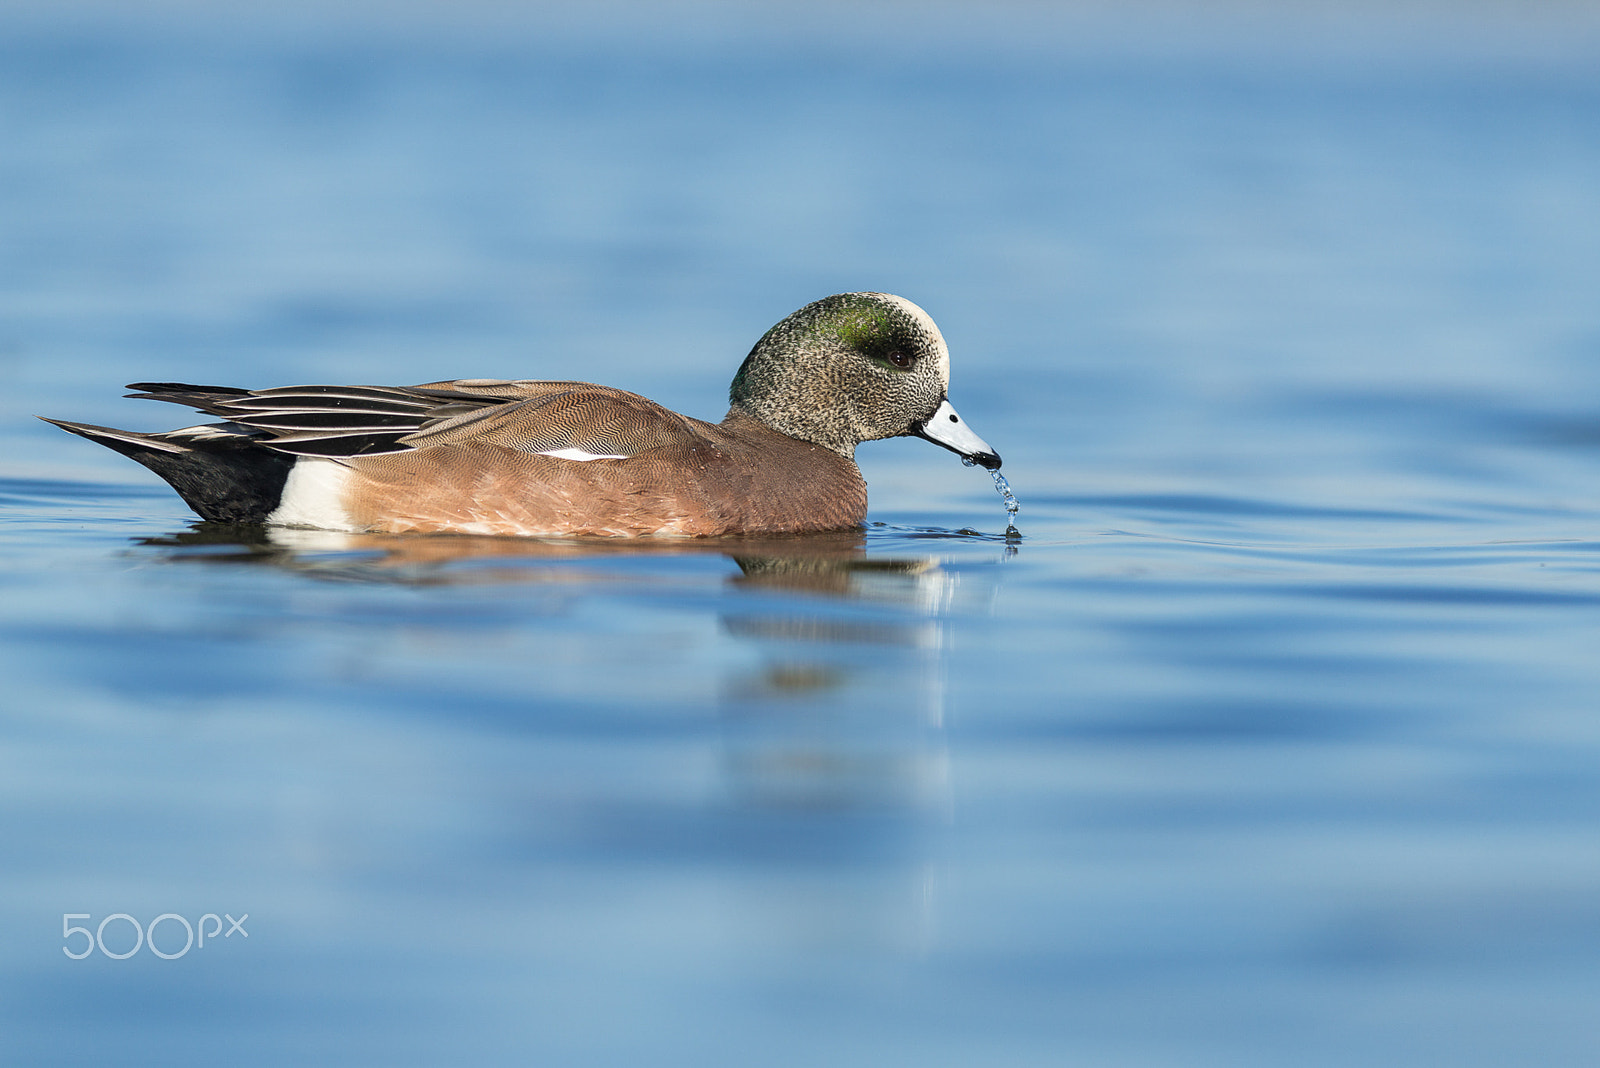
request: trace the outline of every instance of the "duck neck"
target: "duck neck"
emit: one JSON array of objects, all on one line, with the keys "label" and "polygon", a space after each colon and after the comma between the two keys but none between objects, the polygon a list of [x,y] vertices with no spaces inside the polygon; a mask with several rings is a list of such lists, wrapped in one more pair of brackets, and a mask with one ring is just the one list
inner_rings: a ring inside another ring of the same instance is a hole
[{"label": "duck neck", "polygon": [[844,426],[835,427],[818,425],[814,417],[802,420],[788,418],[789,412],[782,408],[758,411],[742,399],[734,402],[722,422],[722,426],[730,428],[740,423],[753,423],[786,436],[827,449],[854,463],[854,450],[859,442]]},{"label": "duck neck", "polygon": [[735,427],[759,427],[771,433],[780,433],[788,438],[814,445],[843,457],[853,464],[856,460],[856,442],[843,438],[828,441],[826,436],[819,435],[818,430],[813,424],[806,427],[792,427],[780,416],[775,418],[753,410],[740,401],[735,401],[722,420],[722,426],[731,430]]}]

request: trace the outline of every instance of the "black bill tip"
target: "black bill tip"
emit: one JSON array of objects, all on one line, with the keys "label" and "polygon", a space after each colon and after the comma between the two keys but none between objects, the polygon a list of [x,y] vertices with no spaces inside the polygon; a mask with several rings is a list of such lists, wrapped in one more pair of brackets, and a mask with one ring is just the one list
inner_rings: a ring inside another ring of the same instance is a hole
[{"label": "black bill tip", "polygon": [[1002,461],[998,454],[993,452],[980,452],[961,455],[962,463],[968,466],[981,466],[991,471],[997,470],[1001,467]]},{"label": "black bill tip", "polygon": [[983,452],[967,457],[970,461],[991,471],[1000,469],[1002,462],[1001,457],[995,452]]}]

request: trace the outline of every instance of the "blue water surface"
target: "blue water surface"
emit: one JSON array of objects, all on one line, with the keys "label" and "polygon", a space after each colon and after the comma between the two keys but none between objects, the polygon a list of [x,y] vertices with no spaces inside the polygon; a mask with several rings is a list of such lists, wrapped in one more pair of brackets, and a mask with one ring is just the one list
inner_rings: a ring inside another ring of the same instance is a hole
[{"label": "blue water surface", "polygon": [[[1600,1038],[1600,140],[1600,31],[1580,5],[1463,8],[921,5],[516,7],[487,3],[244,12],[224,5],[13,5],[0,22],[0,1058],[35,1065],[1591,1065]],[[820,295],[859,288],[903,293],[938,319],[953,350],[953,403],[1001,455],[1022,504],[1017,543],[987,476],[914,439],[862,446],[873,506],[864,531],[807,538],[630,544],[470,538],[350,538],[203,526],[148,472],[30,415],[157,430],[193,417],[118,396],[125,381],[406,383],[475,376],[595,379],[717,420],[732,370],[768,325]]]}]

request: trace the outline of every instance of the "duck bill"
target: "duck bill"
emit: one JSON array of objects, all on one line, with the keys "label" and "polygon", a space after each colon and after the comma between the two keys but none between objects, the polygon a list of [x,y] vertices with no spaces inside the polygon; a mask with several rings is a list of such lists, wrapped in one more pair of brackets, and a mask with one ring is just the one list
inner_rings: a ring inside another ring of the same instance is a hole
[{"label": "duck bill", "polygon": [[912,427],[910,434],[921,437],[956,453],[965,460],[992,470],[1001,468],[1001,458],[989,445],[969,429],[967,425],[946,399],[927,420]]}]

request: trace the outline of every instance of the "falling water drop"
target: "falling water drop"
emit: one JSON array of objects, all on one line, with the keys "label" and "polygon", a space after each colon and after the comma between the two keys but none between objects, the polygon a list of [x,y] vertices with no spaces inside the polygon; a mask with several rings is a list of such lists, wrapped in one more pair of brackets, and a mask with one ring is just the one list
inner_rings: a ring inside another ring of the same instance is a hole
[{"label": "falling water drop", "polygon": [[[1002,495],[1007,511],[1007,525],[1005,535],[1008,544],[1015,544],[1021,540],[1021,533],[1015,525],[1014,519],[1020,508],[1019,502],[1009,486],[1008,482],[998,469],[990,469],[989,472],[993,478],[996,489]],[[967,466],[977,466],[973,460],[962,456],[962,463]]]},{"label": "falling water drop", "polygon": [[1003,497],[1008,515],[1006,533],[1007,540],[1020,539],[1020,532],[1015,525],[1015,518],[1020,508],[1019,502],[1009,486],[1007,479],[995,468],[990,471],[997,489]]}]

